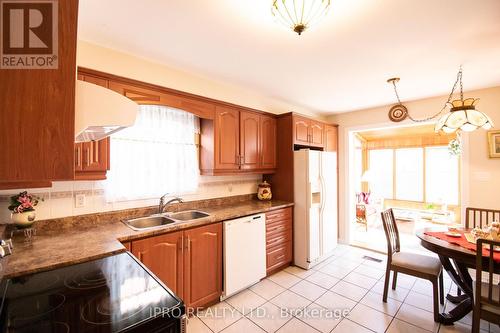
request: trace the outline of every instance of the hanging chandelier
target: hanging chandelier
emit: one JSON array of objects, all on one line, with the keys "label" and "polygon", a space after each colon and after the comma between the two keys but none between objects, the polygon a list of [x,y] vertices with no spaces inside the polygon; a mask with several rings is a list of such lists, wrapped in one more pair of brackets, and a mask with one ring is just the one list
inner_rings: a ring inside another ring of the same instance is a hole
[{"label": "hanging chandelier", "polygon": [[[462,131],[469,132],[481,128],[488,130],[494,126],[492,120],[483,112],[476,110],[476,105],[479,99],[471,98],[464,99],[462,77],[462,67],[460,67],[456,80],[445,104],[439,112],[431,116],[424,119],[416,119],[411,116],[406,107],[402,104],[398,94],[396,84],[400,78],[392,78],[386,81],[393,85],[398,104],[394,105],[389,112],[389,117],[392,121],[397,122],[401,121],[407,118],[415,122],[426,122],[441,116],[435,126],[435,132],[452,133],[458,131]],[[453,95],[460,84],[460,99],[452,100]],[[449,111],[443,114],[448,107]]]},{"label": "hanging chandelier", "polygon": [[303,31],[315,24],[327,13],[330,6],[330,0],[273,0],[271,10],[273,15],[277,21],[286,27],[291,29],[299,35],[301,35]]}]

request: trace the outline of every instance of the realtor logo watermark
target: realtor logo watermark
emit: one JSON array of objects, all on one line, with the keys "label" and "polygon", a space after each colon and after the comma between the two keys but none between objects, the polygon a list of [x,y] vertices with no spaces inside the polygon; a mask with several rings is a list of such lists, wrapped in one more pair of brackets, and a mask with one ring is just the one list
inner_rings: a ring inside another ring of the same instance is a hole
[{"label": "realtor logo watermark", "polygon": [[5,69],[58,69],[58,0],[0,0],[0,18],[1,22],[0,29],[1,40],[0,49],[0,68]]}]

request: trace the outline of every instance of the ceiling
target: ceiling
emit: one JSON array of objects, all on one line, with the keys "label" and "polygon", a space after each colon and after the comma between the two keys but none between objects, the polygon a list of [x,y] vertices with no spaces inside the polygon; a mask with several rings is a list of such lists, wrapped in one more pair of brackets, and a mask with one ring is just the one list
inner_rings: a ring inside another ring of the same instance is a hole
[{"label": "ceiling", "polygon": [[400,76],[399,92],[403,101],[448,94],[455,79],[460,63],[464,66],[464,89],[469,90],[500,85],[500,0],[428,0],[412,1],[390,0],[333,0],[330,12],[318,25],[299,36],[275,23],[270,12],[271,0],[162,0],[80,0],[79,38],[97,44],[146,58],[192,73],[260,92],[265,95],[322,113],[338,113],[394,103],[393,89],[385,82],[389,77]]}]

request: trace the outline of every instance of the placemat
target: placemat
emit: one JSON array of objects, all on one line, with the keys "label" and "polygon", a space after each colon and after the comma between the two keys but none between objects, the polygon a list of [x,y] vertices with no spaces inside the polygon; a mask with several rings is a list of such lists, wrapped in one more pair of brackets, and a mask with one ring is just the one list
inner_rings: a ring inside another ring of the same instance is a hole
[{"label": "placemat", "polygon": [[[477,252],[476,244],[470,243],[466,238],[463,231],[456,231],[461,234],[461,237],[453,237],[449,236],[444,232],[426,232],[423,234],[437,238],[462,247]],[[497,262],[500,262],[500,252],[495,252],[493,255],[493,259]],[[488,257],[490,251],[487,249],[483,249],[483,256]]]}]

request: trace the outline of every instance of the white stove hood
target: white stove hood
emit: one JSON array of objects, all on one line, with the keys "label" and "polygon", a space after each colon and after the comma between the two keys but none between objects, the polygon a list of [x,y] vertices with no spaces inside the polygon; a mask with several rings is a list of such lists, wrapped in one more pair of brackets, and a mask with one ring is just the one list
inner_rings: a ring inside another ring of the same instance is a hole
[{"label": "white stove hood", "polygon": [[122,129],[132,126],[135,122],[136,116],[139,108],[138,104],[114,91],[85,81],[77,80],[76,86],[75,130],[75,141],[80,142],[100,140]]}]

